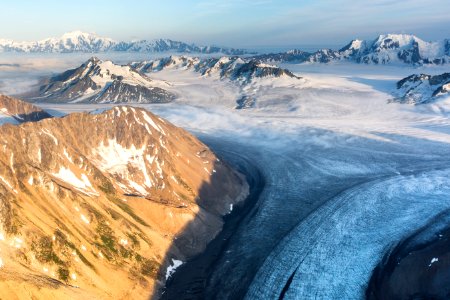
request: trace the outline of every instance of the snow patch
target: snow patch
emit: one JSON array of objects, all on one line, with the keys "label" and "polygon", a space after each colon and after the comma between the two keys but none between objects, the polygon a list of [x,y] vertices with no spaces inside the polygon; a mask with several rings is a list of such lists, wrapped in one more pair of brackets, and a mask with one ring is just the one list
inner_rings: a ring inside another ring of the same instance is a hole
[{"label": "snow patch", "polygon": [[177,268],[181,266],[183,263],[182,261],[174,259],[172,259],[172,264],[167,268],[166,275],[166,280],[172,276],[175,272]]},{"label": "snow patch", "polygon": [[83,222],[87,224],[90,224],[90,222],[88,218],[82,214],[80,214],[80,217]]},{"label": "snow patch", "polygon": [[87,176],[84,174],[81,175],[81,179],[76,176],[70,169],[63,167],[62,166],[58,172],[59,173],[53,173],[52,175],[61,180],[69,184],[78,190],[79,190],[89,195],[98,195],[97,191],[93,188]]},{"label": "snow patch", "polygon": [[437,258],[432,258],[429,265],[430,268],[432,264],[439,261],[439,259]]}]

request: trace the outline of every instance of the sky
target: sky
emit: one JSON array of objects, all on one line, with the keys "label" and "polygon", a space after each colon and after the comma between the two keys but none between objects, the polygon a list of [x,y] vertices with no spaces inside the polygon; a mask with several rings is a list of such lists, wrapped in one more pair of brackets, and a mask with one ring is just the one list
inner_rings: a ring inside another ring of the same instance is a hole
[{"label": "sky", "polygon": [[403,33],[414,34],[426,40],[435,40],[450,38],[450,0],[272,0],[140,0],[80,0],[74,1],[58,0],[0,0],[0,38],[28,41],[60,36],[67,31],[80,30],[120,40],[167,38],[189,42],[237,47],[281,46],[300,45],[342,45],[354,38],[373,39],[379,34],[392,33]]}]

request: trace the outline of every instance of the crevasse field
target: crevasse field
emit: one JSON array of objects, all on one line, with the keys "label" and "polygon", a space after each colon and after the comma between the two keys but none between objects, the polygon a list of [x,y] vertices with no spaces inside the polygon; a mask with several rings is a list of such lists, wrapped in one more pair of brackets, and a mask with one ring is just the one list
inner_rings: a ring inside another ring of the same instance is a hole
[{"label": "crevasse field", "polygon": [[[450,209],[450,98],[442,99],[435,103],[418,106],[388,103],[397,80],[415,73],[441,74],[447,70],[442,67],[374,66],[350,63],[282,65],[303,79],[263,79],[244,87],[213,77],[203,77],[189,70],[169,69],[149,74],[150,78],[171,82],[169,89],[179,97],[172,104],[144,105],[148,109],[197,135],[222,157],[233,164],[243,160],[259,169],[265,180],[264,190],[255,205],[229,240],[214,267],[204,294],[221,300],[244,296],[248,299],[273,299],[281,296],[287,299],[362,299],[373,270],[391,247],[420,228],[434,221],[435,216]],[[40,77],[77,66],[88,57],[67,55],[61,57],[37,56],[26,59],[17,57],[17,65],[11,57],[0,60],[0,93],[18,94],[34,86]],[[58,116],[71,112],[100,110],[109,105],[57,104],[40,103],[41,107]],[[256,100],[255,108],[236,110],[236,102],[243,94]],[[121,57],[105,57],[121,63],[139,60],[145,57]]]}]

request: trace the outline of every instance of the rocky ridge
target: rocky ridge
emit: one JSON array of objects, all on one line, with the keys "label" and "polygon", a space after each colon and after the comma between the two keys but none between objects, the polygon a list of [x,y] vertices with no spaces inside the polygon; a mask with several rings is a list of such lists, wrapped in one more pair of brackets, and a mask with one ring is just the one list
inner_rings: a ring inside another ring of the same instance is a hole
[{"label": "rocky ridge", "polygon": [[124,106],[115,108],[96,114],[81,113],[19,125],[5,124],[0,127],[0,200],[0,279],[0,297],[10,299],[25,297],[64,299],[68,297],[75,299],[97,298],[108,299],[146,299],[163,285],[174,266],[202,250],[221,228],[223,222],[221,216],[228,213],[231,205],[245,198],[248,189],[242,177],[222,162],[203,144],[190,134],[143,109]]},{"label": "rocky ridge", "polygon": [[6,123],[19,124],[19,123],[37,121],[47,118],[51,118],[51,115],[39,108],[29,103],[10,97],[4,95],[0,95],[0,124]]},{"label": "rocky ridge", "polygon": [[450,73],[444,73],[439,75],[415,74],[409,76],[397,82],[396,89],[394,93],[395,98],[391,102],[395,102],[413,104],[423,104],[432,102],[438,99],[450,95]]}]

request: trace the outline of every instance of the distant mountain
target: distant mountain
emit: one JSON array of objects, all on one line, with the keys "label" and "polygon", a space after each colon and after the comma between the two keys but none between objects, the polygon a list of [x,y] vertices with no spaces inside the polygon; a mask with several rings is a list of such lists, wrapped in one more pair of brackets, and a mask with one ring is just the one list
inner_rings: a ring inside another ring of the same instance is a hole
[{"label": "distant mountain", "polygon": [[450,40],[446,39],[442,41],[432,42],[426,42],[413,35],[399,34],[379,35],[376,39],[370,41],[360,40],[354,40],[339,50],[323,49],[313,53],[309,53],[298,50],[293,50],[283,53],[269,54],[254,56],[255,59],[271,62],[314,62],[325,63],[343,60],[369,64],[390,64],[395,63],[419,65],[428,64],[443,64],[450,63]]},{"label": "distant mountain", "polygon": [[307,61],[311,55],[311,53],[296,49],[295,49],[284,52],[278,53],[263,54],[254,56],[253,57],[254,59],[262,61],[271,62],[288,62],[299,63]]},{"label": "distant mountain", "polygon": [[28,42],[19,42],[11,40],[0,39],[0,52],[15,52],[38,53],[67,53],[78,52],[87,53],[110,52],[169,52],[192,53],[203,53],[207,54],[216,53],[222,53],[228,55],[240,55],[248,53],[245,50],[212,46],[199,46],[169,39],[145,40],[133,41],[129,42],[125,41],[116,41],[112,39],[99,36],[95,34],[78,31],[74,31],[65,34],[58,38],[50,38],[38,41]]},{"label": "distant mountain", "polygon": [[69,70],[50,78],[40,88],[38,94],[27,98],[34,101],[59,102],[109,103],[165,103],[174,100],[174,95],[163,88],[170,86],[168,82],[152,80],[145,75],[128,66],[117,65],[109,61],[103,61],[93,57],[76,69]]},{"label": "distant mountain", "polygon": [[242,84],[247,84],[252,82],[259,78],[266,78],[270,77],[277,78],[287,78],[300,79],[288,70],[272,65],[260,62],[259,60],[236,57],[206,58],[202,59],[193,57],[179,56],[171,56],[166,58],[157,60],[133,63],[131,66],[144,73],[159,71],[164,69],[173,68],[191,69],[199,73],[203,76],[217,76],[222,79],[227,79]]},{"label": "distant mountain", "polygon": [[121,106],[97,114],[81,113],[14,126],[0,125],[0,239],[1,243],[0,270],[4,280],[0,280],[1,296],[8,299],[147,299],[161,287],[173,271],[176,259],[177,266],[205,248],[207,243],[221,230],[224,215],[229,214],[230,206],[242,200],[247,194],[248,188],[243,177],[217,158],[207,147],[192,135],[143,109]]},{"label": "distant mountain", "polygon": [[5,123],[18,124],[26,122],[30,122],[37,121],[47,118],[52,117],[48,113],[37,107],[29,103],[8,96],[0,95],[0,125]]},{"label": "distant mountain", "polygon": [[431,102],[442,96],[450,96],[450,73],[444,73],[440,75],[415,74],[407,77],[397,82],[397,89],[394,94],[395,96],[394,102],[413,104],[422,104]]}]

